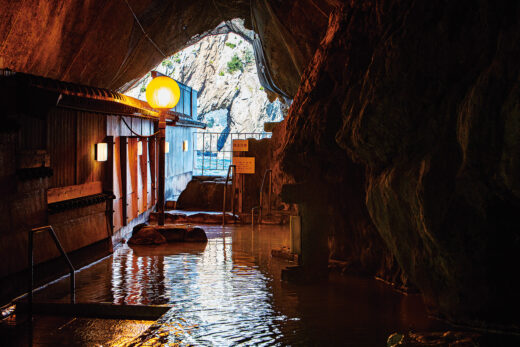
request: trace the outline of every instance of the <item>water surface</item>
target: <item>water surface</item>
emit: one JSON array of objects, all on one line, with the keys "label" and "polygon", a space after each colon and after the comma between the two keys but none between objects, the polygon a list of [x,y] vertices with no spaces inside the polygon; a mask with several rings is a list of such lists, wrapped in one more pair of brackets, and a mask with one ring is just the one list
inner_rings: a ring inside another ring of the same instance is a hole
[{"label": "water surface", "polygon": [[[253,345],[297,345],[386,346],[386,337],[393,332],[413,330],[423,331],[438,330],[440,324],[428,318],[420,297],[415,295],[405,296],[393,291],[383,283],[370,279],[362,279],[331,274],[329,281],[308,285],[287,283],[280,280],[281,269],[293,264],[286,260],[270,257],[271,250],[289,245],[289,233],[287,228],[275,226],[260,226],[252,230],[250,226],[203,226],[209,235],[208,244],[177,244],[131,247],[124,245],[115,251],[113,255],[79,272],[76,281],[78,302],[110,302],[118,304],[167,304],[172,306],[169,312],[134,343],[135,345],[174,344],[204,346]],[[68,301],[68,280],[65,279],[37,293],[37,300]]]}]

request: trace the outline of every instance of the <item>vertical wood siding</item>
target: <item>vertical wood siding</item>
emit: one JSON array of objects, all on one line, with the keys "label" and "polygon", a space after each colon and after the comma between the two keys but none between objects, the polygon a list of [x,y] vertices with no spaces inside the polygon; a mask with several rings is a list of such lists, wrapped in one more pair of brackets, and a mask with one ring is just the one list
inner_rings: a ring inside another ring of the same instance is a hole
[{"label": "vertical wood siding", "polygon": [[47,122],[47,148],[50,155],[51,165],[53,169],[54,173],[49,182],[49,188],[63,187],[76,184],[76,119],[76,111],[65,109],[61,109],[57,108],[49,112]]},{"label": "vertical wood siding", "polygon": [[[116,198],[114,201],[114,231],[119,230],[122,226],[126,225],[141,214],[151,208],[155,202],[155,194],[153,187],[156,180],[154,167],[156,160],[154,146],[155,141],[152,139],[142,138],[143,148],[142,156],[137,154],[137,143],[139,140],[133,132],[123,123],[122,118],[135,133],[145,136],[153,135],[154,129],[153,121],[149,120],[127,117],[109,116],[107,120],[107,135],[114,136],[115,145],[114,150],[114,194]],[[126,163],[121,163],[121,136],[128,136],[127,140],[126,149],[127,156]],[[122,174],[121,165],[124,165],[126,169],[126,206],[123,197],[123,189],[122,185],[125,180]],[[126,220],[123,220],[124,216],[124,212],[126,212]]]},{"label": "vertical wood siding", "polygon": [[54,173],[50,181],[49,188],[63,187],[102,180],[102,163],[95,161],[95,144],[104,141],[106,134],[106,116],[100,114],[81,112],[73,110],[58,108],[54,108],[49,114],[47,120],[47,149],[50,155],[51,163]]}]

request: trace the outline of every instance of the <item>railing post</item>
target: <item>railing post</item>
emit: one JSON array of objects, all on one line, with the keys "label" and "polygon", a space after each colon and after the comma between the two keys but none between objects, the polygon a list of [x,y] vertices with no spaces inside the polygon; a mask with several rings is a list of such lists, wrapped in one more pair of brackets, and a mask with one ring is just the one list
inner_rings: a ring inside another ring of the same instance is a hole
[{"label": "railing post", "polygon": [[232,165],[229,166],[233,168],[232,173],[232,181],[231,188],[232,192],[231,197],[231,208],[234,222],[236,223],[235,214],[235,182],[236,170],[236,166]]},{"label": "railing post", "polygon": [[268,205],[267,214],[270,215],[271,213],[271,204],[272,186],[272,170],[269,170],[269,182],[268,199]]},{"label": "railing post", "polygon": [[[225,224],[226,204],[226,198],[227,186],[228,184],[230,171],[236,172],[236,168],[235,165],[229,165],[227,175],[224,187],[223,200],[223,205],[222,222],[222,226],[226,225]],[[234,200],[234,196],[232,196],[232,205],[233,205],[232,209],[234,209],[234,205],[233,200]]]},{"label": "railing post", "polygon": [[70,287],[71,291],[70,295],[71,299],[71,303],[75,304],[75,270],[71,262],[58,239],[52,227],[53,226],[43,226],[45,227],[34,228],[29,231],[29,255],[30,277],[30,286],[28,295],[29,297],[29,309],[32,316],[33,291],[34,285],[34,280],[33,275],[34,271],[33,254],[33,243],[34,245],[33,237],[34,233],[42,231],[49,231],[51,236],[62,256],[64,257],[68,264],[70,275]]},{"label": "railing post", "polygon": [[28,294],[29,310],[30,314],[32,315],[33,293],[34,281],[33,256],[33,231],[34,229],[30,230],[29,229],[28,250],[28,260],[30,269],[29,290]]},{"label": "railing post", "polygon": [[204,167],[205,151],[205,132],[203,132],[202,135],[203,135],[202,146],[202,162],[201,175],[204,176]]},{"label": "railing post", "polygon": [[209,150],[210,157],[209,160],[209,170],[213,169],[212,168],[211,163],[212,165],[212,135],[214,134],[210,133]]},{"label": "railing post", "polygon": [[[271,189],[272,171],[271,169],[267,169],[264,173],[262,180],[261,187],[260,186],[259,207],[258,205],[259,211],[258,224],[261,224],[262,219],[263,201],[263,195],[265,180],[268,173],[270,174],[269,177],[270,181],[269,182],[269,193],[268,200],[269,198],[268,204],[269,202],[268,211],[268,216],[270,213],[270,209]],[[254,217],[252,214],[252,218]]]}]

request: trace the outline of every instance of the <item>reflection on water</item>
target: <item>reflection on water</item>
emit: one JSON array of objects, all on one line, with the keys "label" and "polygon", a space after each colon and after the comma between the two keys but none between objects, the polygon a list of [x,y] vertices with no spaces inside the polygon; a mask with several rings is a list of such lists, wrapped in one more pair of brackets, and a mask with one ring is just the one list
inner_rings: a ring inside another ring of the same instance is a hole
[{"label": "reflection on water", "polygon": [[[117,250],[113,256],[95,264],[77,274],[77,301],[107,301],[119,304],[172,304],[172,309],[136,341],[134,345],[168,344],[221,346],[241,344],[248,345],[319,345],[384,346],[387,335],[398,330],[430,330],[438,325],[427,318],[420,298],[413,296],[402,296],[388,289],[384,284],[371,280],[332,276],[328,283],[309,285],[296,285],[279,281],[281,269],[291,264],[287,261],[270,257],[270,250],[289,245],[289,231],[281,227],[263,226],[252,231],[250,227],[240,226],[219,227],[205,226],[209,240],[207,244],[173,244],[153,247],[140,246],[131,248],[125,245]],[[65,280],[38,293],[38,300],[67,300],[67,281]]]}]

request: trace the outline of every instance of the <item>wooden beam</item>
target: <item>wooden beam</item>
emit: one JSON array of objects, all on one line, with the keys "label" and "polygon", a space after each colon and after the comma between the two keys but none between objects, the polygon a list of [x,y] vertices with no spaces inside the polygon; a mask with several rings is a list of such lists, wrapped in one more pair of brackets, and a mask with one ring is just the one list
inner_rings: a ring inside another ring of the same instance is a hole
[{"label": "wooden beam", "polygon": [[55,188],[48,189],[47,194],[47,203],[49,204],[62,201],[78,198],[86,196],[98,194],[102,193],[103,189],[101,181],[96,181],[83,184],[63,187]]}]

